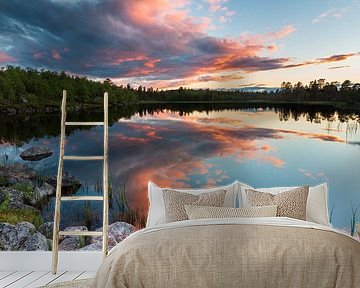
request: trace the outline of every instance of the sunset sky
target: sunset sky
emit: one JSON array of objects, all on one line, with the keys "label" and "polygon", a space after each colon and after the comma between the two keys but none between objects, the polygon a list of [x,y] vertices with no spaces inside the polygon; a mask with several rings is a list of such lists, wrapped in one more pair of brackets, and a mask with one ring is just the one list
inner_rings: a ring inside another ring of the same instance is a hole
[{"label": "sunset sky", "polygon": [[87,0],[38,0],[34,1],[12,0],[0,0],[0,65],[5,66],[9,64],[67,72],[97,80],[110,78],[117,84],[143,85],[162,89],[183,86],[195,88],[238,88],[254,86],[279,87],[282,81],[301,81],[305,83],[315,79],[324,78],[328,81],[342,81],[349,78],[352,82],[360,82],[360,38],[358,34],[360,26],[360,0],[322,0],[282,1],[190,0]]}]

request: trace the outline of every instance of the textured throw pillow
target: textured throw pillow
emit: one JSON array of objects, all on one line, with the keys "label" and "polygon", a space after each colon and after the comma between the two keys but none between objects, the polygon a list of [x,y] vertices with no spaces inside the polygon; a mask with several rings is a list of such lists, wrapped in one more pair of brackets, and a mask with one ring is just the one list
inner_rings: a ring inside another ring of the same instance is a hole
[{"label": "textured throw pillow", "polygon": [[[327,183],[323,183],[316,186],[309,186],[309,192],[307,201],[306,214],[306,221],[308,221],[324,225],[331,227],[329,219],[328,206],[328,187]],[[237,182],[240,187],[238,191],[239,193],[236,198],[237,198],[237,205],[240,207],[249,207],[248,202],[245,190],[250,189],[255,190],[261,192],[265,192],[277,195],[278,194],[283,192],[292,190],[301,186],[289,187],[282,187],[260,188],[254,188],[246,184],[239,182]]]},{"label": "textured throw pillow", "polygon": [[202,188],[198,189],[192,188],[181,189],[166,187],[160,187],[150,181],[148,183],[148,190],[149,208],[147,220],[146,227],[152,227],[166,222],[165,215],[165,209],[163,197],[163,190],[175,190],[179,192],[191,194],[196,195],[222,190],[226,191],[225,201],[223,206],[230,207],[235,207],[235,197],[240,189],[237,182],[234,182],[231,184],[223,186],[208,188]]},{"label": "textured throw pillow", "polygon": [[178,221],[187,220],[188,218],[184,205],[189,205],[212,206],[224,206],[224,203],[226,191],[225,190],[221,190],[213,192],[205,193],[199,195],[195,195],[187,193],[180,192],[173,190],[163,190],[163,196],[165,207],[165,214],[166,222],[174,222]]},{"label": "textured throw pillow", "polygon": [[221,207],[201,206],[189,205],[185,205],[185,209],[188,217],[190,219],[218,218],[239,218],[262,217],[276,217],[277,211],[277,205],[269,206],[242,208]]},{"label": "textured throw pillow", "polygon": [[306,220],[306,209],[307,201],[309,190],[309,186],[302,186],[304,187],[299,187],[292,190],[281,193],[274,195],[270,193],[266,193],[257,191],[256,190],[246,189],[247,198],[251,206],[263,206],[278,205],[277,216],[282,217],[288,217],[302,220]]}]

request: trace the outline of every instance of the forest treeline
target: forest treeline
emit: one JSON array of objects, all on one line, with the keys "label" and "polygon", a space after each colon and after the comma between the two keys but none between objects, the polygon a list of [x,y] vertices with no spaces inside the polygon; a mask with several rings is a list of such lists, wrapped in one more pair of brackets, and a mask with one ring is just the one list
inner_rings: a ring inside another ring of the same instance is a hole
[{"label": "forest treeline", "polygon": [[237,89],[226,90],[192,89],[181,87],[175,90],[161,90],[150,87],[146,88],[141,86],[134,88],[130,84],[117,86],[109,78],[102,82],[90,80],[85,77],[80,77],[61,72],[56,72],[26,68],[7,66],[0,69],[0,103],[2,107],[24,106],[36,108],[51,105],[59,105],[62,90],[67,90],[69,95],[68,102],[72,103],[102,104],[103,92],[108,91],[110,104],[133,104],[142,101],[227,101],[248,101],[252,100],[263,101],[304,102],[311,101],[342,102],[351,104],[360,103],[360,83],[353,83],[346,79],[343,83],[335,82],[327,82],[323,79],[314,80],[308,84],[283,82],[280,89],[268,91],[267,90],[254,92]]}]

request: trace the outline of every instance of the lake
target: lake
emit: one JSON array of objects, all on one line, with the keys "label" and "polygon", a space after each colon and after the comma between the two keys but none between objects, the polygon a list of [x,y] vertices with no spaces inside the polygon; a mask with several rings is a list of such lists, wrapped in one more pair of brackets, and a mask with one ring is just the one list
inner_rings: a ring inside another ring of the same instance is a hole
[{"label": "lake", "polygon": [[[289,186],[306,184],[316,185],[325,181],[329,183],[329,210],[333,226],[349,229],[352,215],[350,207],[360,205],[360,180],[359,173],[360,147],[360,112],[336,109],[327,106],[240,104],[164,104],[142,105],[110,111],[109,144],[109,165],[110,183],[112,188],[109,221],[127,221],[139,228],[144,226],[148,207],[147,184],[150,179],[160,186],[181,187],[208,187],[230,183],[237,179],[254,187]],[[0,162],[25,162],[42,175],[56,175],[59,152],[60,114],[36,114],[31,115],[9,115],[0,117]],[[66,154],[77,155],[101,155],[103,147],[103,127],[81,128],[71,127],[66,136]],[[82,203],[78,201],[62,203],[61,226],[86,225],[91,229],[101,226],[102,207],[100,202]],[[101,193],[102,164],[96,161],[65,161],[64,170],[80,179],[83,186],[75,193],[79,195],[96,195]],[[35,162],[21,161],[20,152],[34,145],[46,145],[54,151],[51,157]],[[68,121],[103,121],[101,112],[68,112]],[[51,198],[40,207],[45,221],[52,220],[55,198]],[[360,212],[357,218],[360,222]]]}]

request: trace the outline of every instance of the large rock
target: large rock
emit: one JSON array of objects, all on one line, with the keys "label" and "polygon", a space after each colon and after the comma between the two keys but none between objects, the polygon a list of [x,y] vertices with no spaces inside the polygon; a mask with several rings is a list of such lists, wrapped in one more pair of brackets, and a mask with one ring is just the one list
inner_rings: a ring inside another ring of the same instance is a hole
[{"label": "large rock", "polygon": [[[70,226],[68,227],[67,227],[63,230],[66,231],[88,231],[87,227],[85,226]],[[67,237],[69,236],[64,236]]]},{"label": "large rock", "polygon": [[[85,237],[83,236],[76,236],[72,235],[70,236],[60,236],[59,250],[66,251],[70,251],[77,250],[81,248],[85,245]],[[64,231],[88,231],[87,227],[85,226],[71,226],[65,228]]]},{"label": "large rock", "polygon": [[29,180],[33,180],[36,176],[36,172],[31,168],[23,164],[19,163],[13,163],[9,164],[5,164],[7,165],[0,166],[0,179],[2,179],[2,181],[6,181],[10,183],[10,184],[21,183],[25,183],[30,184]]},{"label": "large rock", "polygon": [[21,222],[17,224],[16,223],[15,228],[17,232],[17,238],[20,243],[22,243],[26,241],[29,237],[31,235],[33,235],[36,230],[35,226],[31,223],[27,222]]},{"label": "large rock", "polygon": [[[135,227],[132,225],[128,223],[124,222],[116,222],[108,226],[108,244],[110,249],[112,248],[122,241],[132,233],[135,232]],[[85,246],[83,250],[87,250],[91,251],[95,249],[96,248],[100,248],[97,250],[101,250],[102,244],[102,237],[100,236],[90,236],[88,241],[89,245]],[[97,228],[96,231],[102,231],[102,226],[101,228]]]},{"label": "large rock", "polygon": [[[100,242],[95,242],[97,243],[93,243],[83,247],[83,248],[77,250],[84,251],[101,251],[102,249],[102,243]],[[109,249],[113,248],[112,247],[111,248],[109,244]]]},{"label": "large rock", "polygon": [[47,251],[49,250],[49,246],[47,240],[45,236],[38,232],[36,232],[36,233],[26,240],[26,242],[21,246],[20,250],[31,251],[36,251],[38,250]]},{"label": "large rock", "polygon": [[23,160],[32,161],[38,161],[40,160],[51,156],[53,152],[52,151],[52,150],[47,147],[41,146],[34,146],[24,151],[20,154],[20,156]]},{"label": "large rock", "polygon": [[39,226],[38,231],[39,232],[44,235],[47,239],[52,239],[53,235],[53,227],[54,223],[52,222],[46,222]]},{"label": "large rock", "polygon": [[6,202],[7,206],[6,208],[10,209],[14,209],[18,210],[23,209],[30,210],[36,212],[40,212],[39,210],[35,208],[24,203],[24,193],[15,189],[7,187],[0,187],[0,205]]},{"label": "large rock", "polygon": [[32,205],[35,205],[41,201],[49,196],[53,195],[55,192],[55,188],[51,185],[45,182],[43,182],[43,184],[39,187],[35,187],[32,197],[29,200]]},{"label": "large rock", "polygon": [[0,222],[0,250],[19,250],[24,244],[33,234],[35,230],[34,225],[28,222],[21,222],[16,225],[12,225],[8,223]]},{"label": "large rock", "polygon": [[17,236],[17,232],[14,225],[12,225],[8,223],[0,222],[0,250],[17,250],[21,245],[18,241]]},{"label": "large rock", "polygon": [[85,242],[84,237],[82,236],[69,236],[62,241],[61,241],[58,247],[60,251],[72,251],[77,250],[83,247]]},{"label": "large rock", "polygon": [[[62,176],[62,194],[65,195],[74,193],[78,190],[81,185],[80,181],[74,176],[73,176],[66,172],[64,172]],[[56,188],[57,182],[57,177],[55,174],[54,176],[50,176],[46,178],[46,182],[53,186],[55,188]]]}]

